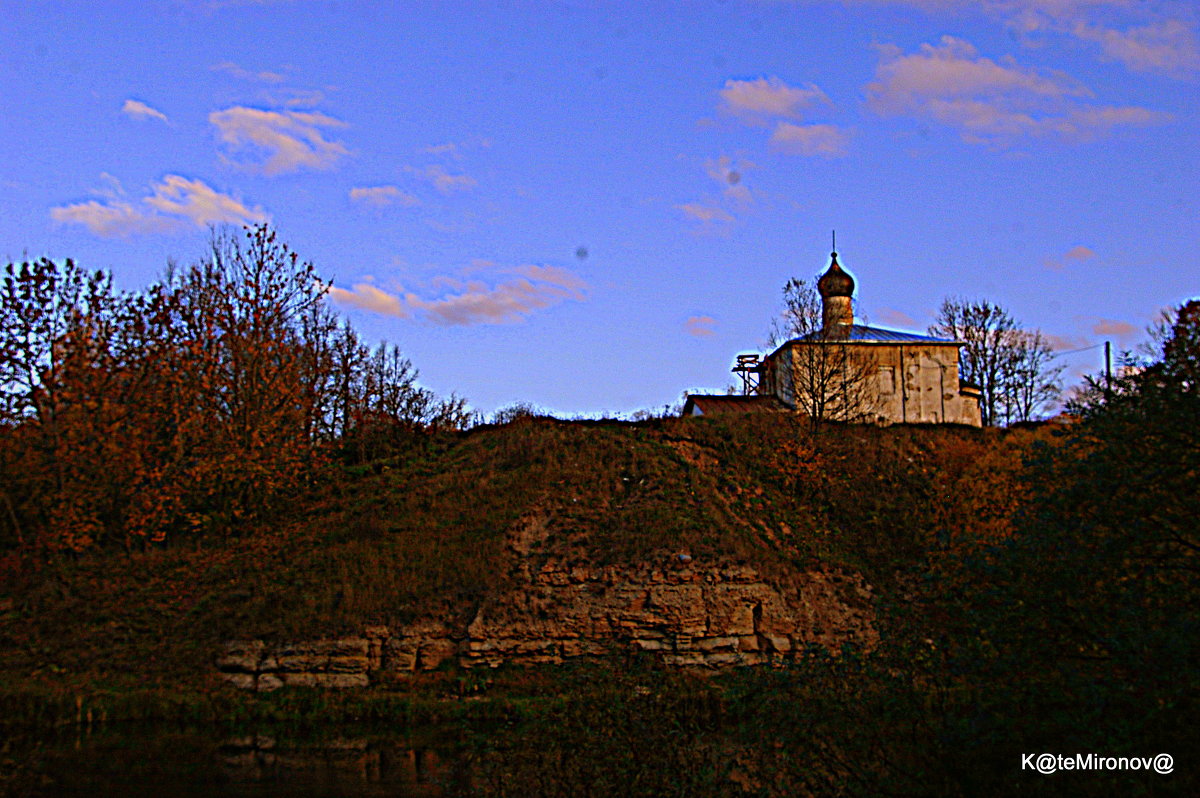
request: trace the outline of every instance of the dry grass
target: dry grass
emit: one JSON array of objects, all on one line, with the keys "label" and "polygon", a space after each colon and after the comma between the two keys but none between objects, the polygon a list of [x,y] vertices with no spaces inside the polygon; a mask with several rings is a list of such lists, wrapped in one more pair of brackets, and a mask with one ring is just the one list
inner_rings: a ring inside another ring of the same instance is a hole
[{"label": "dry grass", "polygon": [[521,419],[507,425],[433,437],[389,458],[342,470],[291,504],[286,513],[236,538],[130,555],[97,555],[55,564],[0,592],[0,675],[61,683],[138,673],[166,682],[206,675],[212,646],[221,638],[254,636],[284,638],[358,632],[367,624],[399,624],[431,612],[466,625],[483,598],[507,587],[516,556],[510,544],[519,530],[536,526],[526,557],[636,565],[684,551],[699,560],[749,563],[779,581],[817,560],[856,567],[877,583],[974,524],[973,489],[985,484],[992,495],[1007,490],[1016,469],[977,465],[1019,462],[1020,446],[1008,446],[996,431],[944,428],[829,427],[815,435],[785,418],[747,417],[735,420],[673,419],[632,423]]}]

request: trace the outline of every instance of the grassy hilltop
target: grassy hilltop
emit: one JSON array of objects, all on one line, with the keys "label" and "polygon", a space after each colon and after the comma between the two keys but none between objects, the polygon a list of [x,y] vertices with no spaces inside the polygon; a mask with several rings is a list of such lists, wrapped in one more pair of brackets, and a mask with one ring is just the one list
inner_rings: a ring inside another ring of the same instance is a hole
[{"label": "grassy hilltop", "polygon": [[468,622],[480,600],[507,586],[512,559],[505,540],[517,527],[536,519],[551,531],[531,556],[600,565],[654,563],[684,552],[699,562],[740,562],[777,577],[818,562],[849,566],[883,587],[936,551],[1004,537],[1020,487],[1015,478],[1029,433],[933,427],[831,427],[816,435],[786,416],[620,422],[565,422],[542,418],[429,436],[393,456],[331,470],[323,481],[286,503],[286,509],[229,538],[190,541],[126,555],[92,554],[48,566],[7,590],[3,630],[11,642],[0,658],[7,671],[50,670],[63,680],[154,665],[152,679],[197,678],[211,666],[203,646],[234,637],[298,638],[359,632],[365,624],[401,624],[424,612],[444,612]]}]

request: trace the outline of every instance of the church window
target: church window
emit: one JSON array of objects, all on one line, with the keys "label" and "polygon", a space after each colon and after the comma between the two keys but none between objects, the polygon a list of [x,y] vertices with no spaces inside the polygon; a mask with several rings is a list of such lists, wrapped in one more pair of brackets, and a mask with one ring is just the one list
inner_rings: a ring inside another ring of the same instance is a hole
[{"label": "church window", "polygon": [[881,394],[891,394],[895,392],[895,386],[894,369],[890,366],[879,366],[879,390]]}]

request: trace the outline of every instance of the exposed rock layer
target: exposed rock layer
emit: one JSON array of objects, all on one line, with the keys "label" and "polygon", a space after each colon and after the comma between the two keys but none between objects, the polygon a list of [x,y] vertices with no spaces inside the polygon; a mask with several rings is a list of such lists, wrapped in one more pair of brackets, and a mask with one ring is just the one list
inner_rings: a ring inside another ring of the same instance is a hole
[{"label": "exposed rock layer", "polygon": [[366,686],[376,674],[434,669],[449,660],[464,668],[518,664],[551,664],[582,657],[601,657],[617,650],[633,648],[653,653],[669,665],[719,667],[780,662],[813,645],[836,649],[847,642],[870,646],[876,639],[870,608],[870,588],[854,573],[827,567],[799,573],[785,585],[772,585],[747,566],[698,567],[686,557],[676,557],[670,568],[598,568],[549,562],[535,572],[525,572],[524,585],[482,605],[464,630],[432,618],[400,628],[368,627],[361,636],[270,645],[260,640],[227,642],[216,663],[223,677],[240,688],[269,690],[288,685],[338,687]]}]

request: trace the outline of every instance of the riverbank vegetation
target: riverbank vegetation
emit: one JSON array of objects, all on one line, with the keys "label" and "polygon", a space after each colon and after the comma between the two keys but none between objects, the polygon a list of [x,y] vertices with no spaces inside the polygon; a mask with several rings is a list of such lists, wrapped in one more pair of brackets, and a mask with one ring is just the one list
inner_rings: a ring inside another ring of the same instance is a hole
[{"label": "riverbank vegetation", "polygon": [[[1200,640],[1200,301],[1178,308],[1153,358],[1082,395],[1067,422],[1006,429],[800,424],[785,416],[573,422],[522,414],[497,425],[470,423],[462,401],[428,395],[396,350],[370,351],[315,300],[315,276],[263,229],[141,296],[119,295],[100,277],[45,263],[11,267],[4,288],[4,418],[0,430],[0,726],[11,736],[148,721],[207,725],[227,733],[299,733],[351,724],[454,727],[472,775],[444,794],[849,795],[1186,794],[1196,780]],[[417,673],[346,693],[291,688],[263,695],[234,691],[219,680],[211,663],[220,640],[242,637],[281,640],[341,635],[436,614],[465,628],[482,602],[511,586],[512,535],[533,520],[549,531],[528,558],[594,564],[648,564],[685,554],[695,562],[738,562],[778,581],[817,562],[853,569],[875,588],[879,646],[811,651],[784,665],[712,673],[680,672],[619,650],[608,660],[541,668]],[[1078,771],[1046,777],[1021,768],[1021,753],[1174,756],[1174,773]],[[8,784],[28,785],[7,752]]]}]

